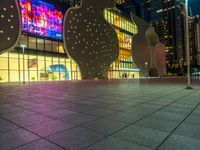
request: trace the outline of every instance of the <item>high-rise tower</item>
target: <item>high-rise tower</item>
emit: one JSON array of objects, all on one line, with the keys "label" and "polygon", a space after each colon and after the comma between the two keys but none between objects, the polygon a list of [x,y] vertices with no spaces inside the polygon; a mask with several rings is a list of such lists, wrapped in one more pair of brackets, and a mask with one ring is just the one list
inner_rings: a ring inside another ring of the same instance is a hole
[{"label": "high-rise tower", "polygon": [[179,74],[183,72],[184,61],[185,59],[184,30],[184,12],[183,5],[179,2],[176,0],[145,0],[144,3],[144,20],[148,23],[155,27],[156,32],[159,36],[161,42],[165,44],[166,58],[167,68],[167,72],[171,74]]}]

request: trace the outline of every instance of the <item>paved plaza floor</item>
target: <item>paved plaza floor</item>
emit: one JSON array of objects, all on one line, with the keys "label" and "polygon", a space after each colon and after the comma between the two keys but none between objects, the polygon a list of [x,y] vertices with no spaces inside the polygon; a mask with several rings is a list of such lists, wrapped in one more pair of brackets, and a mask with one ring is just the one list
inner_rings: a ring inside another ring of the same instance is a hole
[{"label": "paved plaza floor", "polygon": [[9,149],[16,150],[60,150],[64,149],[69,150],[159,150],[200,150],[200,80],[193,80],[193,90],[185,90],[185,84],[186,80],[182,78],[166,78],[158,79],[154,79],[150,79],[112,80],[78,81],[54,82],[30,83],[22,84],[0,84],[0,150],[5,150]]}]

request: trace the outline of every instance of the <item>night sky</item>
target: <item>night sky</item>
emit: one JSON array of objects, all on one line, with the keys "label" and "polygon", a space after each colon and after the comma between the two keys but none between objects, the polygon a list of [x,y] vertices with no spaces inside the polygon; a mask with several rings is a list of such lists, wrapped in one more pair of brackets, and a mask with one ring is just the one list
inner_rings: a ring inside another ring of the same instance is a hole
[{"label": "night sky", "polygon": [[189,0],[189,6],[191,6],[193,14],[194,15],[200,15],[200,0]]}]

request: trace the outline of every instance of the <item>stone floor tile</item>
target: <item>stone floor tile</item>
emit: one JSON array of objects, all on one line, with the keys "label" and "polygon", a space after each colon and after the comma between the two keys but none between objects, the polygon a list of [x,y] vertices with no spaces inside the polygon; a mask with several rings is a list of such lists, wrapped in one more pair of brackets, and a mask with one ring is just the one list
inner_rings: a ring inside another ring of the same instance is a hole
[{"label": "stone floor tile", "polygon": [[147,117],[135,123],[135,125],[140,126],[141,126],[154,129],[166,132],[170,132],[169,133],[172,131],[178,126],[179,122],[168,120],[160,119],[152,117]]},{"label": "stone floor tile", "polygon": [[9,112],[1,114],[0,115],[1,116],[7,119],[18,118],[24,117],[32,115],[36,115],[37,113],[31,111],[25,110],[20,110],[22,111],[17,111],[13,113],[14,112]]},{"label": "stone floor tile", "polygon": [[186,136],[194,138],[199,138],[200,141],[200,126],[196,125],[193,125],[184,123],[182,124],[178,127],[174,133],[175,134]]},{"label": "stone floor tile", "polygon": [[151,113],[151,117],[154,117],[160,119],[168,120],[180,122],[183,120],[185,120],[183,119],[187,116],[184,114],[177,114],[177,113],[162,111],[163,110],[156,112],[152,114]]},{"label": "stone floor tile", "polygon": [[1,105],[0,108],[0,114],[6,114],[4,113],[14,112],[21,111],[24,109],[17,107],[7,104],[3,104],[5,105]]},{"label": "stone floor tile", "polygon": [[50,120],[50,121],[39,123],[29,126],[27,126],[24,128],[39,135],[44,137],[47,136],[52,135],[50,134],[55,134],[55,133],[63,131],[71,128],[75,126],[71,124],[63,121],[55,120]]},{"label": "stone floor tile", "polygon": [[135,115],[136,113],[136,115],[140,115],[144,116],[150,114],[156,110],[146,109],[141,108],[141,109],[137,107],[133,107],[133,108],[128,109],[123,112],[130,113],[131,113]]},{"label": "stone floor tile", "polygon": [[183,122],[188,124],[200,126],[200,117],[198,115],[192,114]]},{"label": "stone floor tile", "polygon": [[68,122],[73,124],[78,125],[91,121],[97,119],[98,117],[86,114],[78,113],[76,114],[74,114],[66,116],[62,118],[60,118],[60,120]]},{"label": "stone floor tile", "polygon": [[192,138],[178,135],[173,134],[173,135],[168,138],[159,148],[158,150],[199,150],[200,144],[199,139]]},{"label": "stone floor tile", "polygon": [[109,115],[115,113],[116,111],[104,109],[105,108],[96,108],[96,109],[86,112],[86,114],[93,115],[99,117],[101,117]]},{"label": "stone floor tile", "polygon": [[53,135],[48,137],[49,140],[56,143],[61,146],[64,147],[69,150],[79,150],[99,140],[104,137],[106,136],[104,135],[85,128],[79,127],[66,131],[62,132],[63,133],[59,133],[55,135]]},{"label": "stone floor tile", "polygon": [[101,119],[95,120],[82,125],[84,127],[85,127],[101,132],[105,134],[110,134],[128,125],[128,124],[122,122],[116,121],[109,119],[103,118]]},{"label": "stone floor tile", "polygon": [[170,106],[169,106],[164,108],[163,107],[162,111],[174,113],[179,114],[188,115],[191,111],[191,109],[185,109],[180,107]]},{"label": "stone floor tile", "polygon": [[112,135],[115,136],[119,138],[124,140],[128,140],[136,143],[150,147],[154,149],[168,136],[168,133],[152,129],[143,127],[139,127],[139,126],[132,125],[132,126],[126,128],[122,130],[115,134]]},{"label": "stone floor tile", "polygon": [[83,150],[154,150],[152,149],[151,148],[140,145],[137,144],[129,141],[121,140],[117,138],[113,137],[109,137],[99,142],[92,145],[85,149]]},{"label": "stone floor tile", "polygon": [[90,111],[94,109],[94,107],[85,105],[74,104],[73,106],[69,106],[69,108],[67,105],[66,109],[68,109],[68,110],[81,113]]},{"label": "stone floor tile", "polygon": [[[188,118],[184,120],[193,109],[200,101],[199,83],[191,82],[195,90],[185,90],[186,78],[149,78],[147,79],[113,80],[100,80],[92,81],[88,80],[80,81],[41,82],[22,84],[0,84],[0,89],[1,93],[0,100],[0,150],[11,148],[38,149],[60,149],[63,145],[65,149],[79,149],[83,148],[98,149],[105,148],[116,149],[154,149],[159,145],[163,145],[170,140],[173,145],[166,145],[173,149],[195,149],[198,145],[199,140],[200,112],[200,106],[196,108]],[[184,119],[183,124],[179,126],[175,132],[179,138],[171,139],[171,135],[164,143],[164,140],[167,136],[175,127],[177,123],[181,123]],[[51,137],[54,142],[42,139],[38,139],[42,136]],[[25,131],[20,127],[27,128]],[[42,135],[38,138],[36,134]],[[173,143],[175,141],[178,143]]]},{"label": "stone floor tile", "polygon": [[12,149],[13,150],[64,150],[63,148],[54,144],[53,143],[43,139],[39,139],[41,140],[34,141],[24,145],[20,146],[17,147]]},{"label": "stone floor tile", "polygon": [[20,145],[25,144],[29,142],[33,141],[37,139],[39,139],[39,137],[23,129],[18,129],[16,130],[12,130],[9,132],[4,133],[0,134],[0,150],[6,150]]},{"label": "stone floor tile", "polygon": [[113,104],[105,106],[104,105],[104,109],[106,109],[116,111],[122,111],[130,108],[133,106],[128,105],[124,105],[120,104],[116,103],[118,104]]},{"label": "stone floor tile", "polygon": [[137,108],[147,110],[151,110],[155,111],[163,107],[158,105],[146,103],[144,104],[142,104],[137,107]]},{"label": "stone floor tile", "polygon": [[65,109],[58,109],[58,110],[46,112],[42,114],[55,118],[61,118],[65,116],[77,113],[77,112],[72,111]]},{"label": "stone floor tile", "polygon": [[11,121],[23,127],[24,126],[26,126],[36,124],[42,122],[48,121],[53,119],[53,118],[46,116],[38,114],[37,115],[33,115],[17,118],[15,118],[11,119]]},{"label": "stone floor tile", "polygon": [[140,119],[144,117],[145,116],[131,113],[126,112],[128,113],[122,112],[118,112],[120,113],[116,113],[112,115],[107,116],[106,118],[108,118],[112,120],[123,121],[121,122],[131,123],[135,122],[135,121]]},{"label": "stone floor tile", "polygon": [[7,132],[7,131],[19,128],[19,127],[12,123],[6,120],[0,118],[0,133]]}]

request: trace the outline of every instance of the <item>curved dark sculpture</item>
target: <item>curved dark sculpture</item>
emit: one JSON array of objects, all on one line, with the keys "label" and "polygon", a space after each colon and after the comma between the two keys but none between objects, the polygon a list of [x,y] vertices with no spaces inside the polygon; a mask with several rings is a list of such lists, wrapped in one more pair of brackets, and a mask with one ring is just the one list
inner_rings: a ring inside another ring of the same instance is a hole
[{"label": "curved dark sculpture", "polygon": [[158,43],[158,45],[157,43],[155,47],[156,51],[157,61],[157,65],[159,72],[160,77],[164,76],[166,73],[166,58],[165,49],[165,45],[161,43]]},{"label": "curved dark sculpture", "polygon": [[70,8],[65,15],[63,32],[64,34],[64,43],[66,52],[76,61],[80,69],[82,75],[82,79],[91,79],[98,78],[103,79],[108,78],[108,70],[111,63],[115,61],[118,57],[119,53],[119,47],[117,35],[114,29],[105,19],[103,15],[104,9],[108,7],[113,7],[115,3],[113,0],[81,0],[81,7]]},{"label": "curved dark sculpture", "polygon": [[149,74],[151,77],[155,77],[159,76],[159,73],[157,63],[157,58],[156,54],[157,54],[156,50],[156,46],[159,42],[159,38],[154,29],[154,27],[149,27],[146,31],[145,35],[147,40],[148,40],[150,48],[151,61],[149,70]]},{"label": "curved dark sculpture", "polygon": [[21,19],[20,12],[17,0],[1,0],[0,3],[0,43],[1,41],[0,48],[0,54],[13,47],[14,47],[18,40],[20,35],[21,35]]},{"label": "curved dark sculpture", "polygon": [[134,37],[133,35],[132,50],[133,54],[133,59],[135,62],[137,67],[139,68],[142,75],[146,75],[146,70],[148,66],[145,66],[145,62],[146,63],[150,64],[150,54],[149,47],[147,39],[146,41],[145,33],[149,26],[149,25],[145,23],[145,22],[135,15],[131,13],[131,18],[133,22],[137,25],[138,29],[138,35],[137,33]]}]

